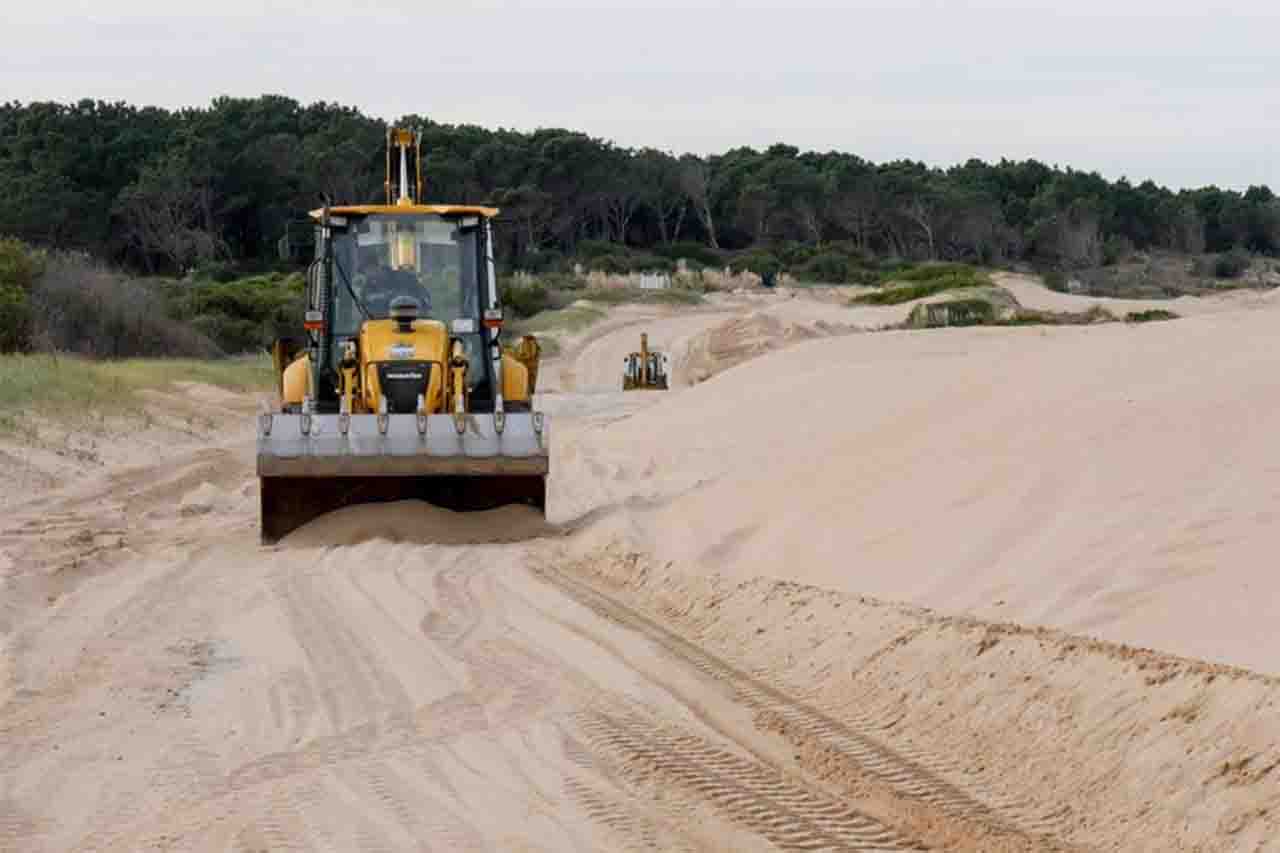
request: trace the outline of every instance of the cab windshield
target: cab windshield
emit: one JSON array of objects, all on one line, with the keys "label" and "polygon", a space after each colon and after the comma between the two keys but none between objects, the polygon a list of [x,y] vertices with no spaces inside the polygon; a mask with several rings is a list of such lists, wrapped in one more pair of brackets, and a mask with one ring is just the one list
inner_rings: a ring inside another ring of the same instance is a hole
[{"label": "cab windshield", "polygon": [[346,232],[334,234],[334,332],[339,336],[355,336],[363,319],[384,319],[389,316],[390,302],[397,297],[410,297],[418,302],[420,317],[438,320],[448,325],[459,318],[473,319],[479,325],[478,239],[480,224],[476,217],[448,218],[437,215],[374,215],[351,220]]}]

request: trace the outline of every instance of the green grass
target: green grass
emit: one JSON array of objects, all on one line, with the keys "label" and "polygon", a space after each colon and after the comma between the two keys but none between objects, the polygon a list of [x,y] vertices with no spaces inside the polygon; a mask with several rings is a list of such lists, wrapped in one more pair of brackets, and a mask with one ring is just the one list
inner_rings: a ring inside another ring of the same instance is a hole
[{"label": "green grass", "polygon": [[897,305],[932,296],[943,292],[962,289],[990,286],[992,282],[988,274],[965,264],[929,264],[904,271],[888,274],[882,290],[857,296],[850,301],[855,305]]},{"label": "green grass", "polygon": [[18,355],[0,355],[0,412],[6,413],[0,420],[0,433],[18,430],[23,416],[34,414],[56,417],[77,414],[122,414],[136,411],[141,407],[137,392],[146,389],[164,389],[178,382],[197,382],[235,390],[263,390],[271,387],[274,381],[270,360],[265,356],[235,358],[212,361],[185,359],[131,359],[116,361],[93,361],[66,355]]}]

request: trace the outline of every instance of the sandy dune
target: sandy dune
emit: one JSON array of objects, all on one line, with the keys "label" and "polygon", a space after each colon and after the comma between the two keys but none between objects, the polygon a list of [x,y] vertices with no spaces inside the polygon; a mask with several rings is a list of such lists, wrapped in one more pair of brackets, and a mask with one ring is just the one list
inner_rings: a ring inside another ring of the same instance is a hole
[{"label": "sandy dune", "polygon": [[1009,291],[1024,307],[1042,310],[1065,312],[1080,312],[1096,306],[1105,308],[1118,316],[1153,308],[1163,308],[1184,317],[1268,308],[1277,306],[1277,291],[1261,292],[1245,289],[1227,291],[1209,298],[1186,296],[1158,302],[1139,300],[1097,297],[1056,292],[1045,288],[1037,277],[1012,273],[994,273],[993,279],[997,285]]},{"label": "sandy dune", "polygon": [[589,429],[566,452],[565,479],[577,485],[555,508],[563,519],[640,497],[655,507],[636,516],[643,546],[659,556],[738,577],[770,576],[996,618],[1050,625],[1223,662],[1280,673],[1280,597],[1270,595],[1280,513],[1280,470],[1268,449],[1280,431],[1280,352],[1271,343],[1280,309],[1225,312],[1149,326],[948,330],[857,335],[807,342],[735,369],[620,423]]},{"label": "sandy dune", "polygon": [[[156,396],[153,424],[135,439],[108,424],[92,449],[48,424],[38,447],[2,441],[0,459],[20,461],[25,493],[8,495],[0,539],[0,850],[651,850],[1254,851],[1279,849],[1280,691],[1279,670],[1272,554],[1280,496],[1267,440],[1279,425],[1270,299],[1230,298],[1177,307],[1188,319],[1150,326],[867,333],[910,309],[847,309],[840,294],[728,296],[697,310],[622,308],[546,366],[545,408],[557,418],[549,519],[519,508],[462,516],[414,503],[354,508],[315,521],[272,549],[257,545],[250,402],[194,386]],[[644,329],[677,363],[677,391],[627,394],[616,391],[621,361]],[[1023,304],[1053,308],[1061,297],[1019,279]],[[1078,635],[1160,648],[1143,652]]]}]

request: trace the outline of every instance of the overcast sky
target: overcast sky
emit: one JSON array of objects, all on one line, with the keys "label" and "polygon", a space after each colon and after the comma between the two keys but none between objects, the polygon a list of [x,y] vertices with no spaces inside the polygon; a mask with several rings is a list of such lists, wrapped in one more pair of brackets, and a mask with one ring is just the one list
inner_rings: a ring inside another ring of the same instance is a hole
[{"label": "overcast sky", "polygon": [[705,0],[589,3],[404,0],[223,0],[188,5],[184,0],[125,0],[49,3],[3,0],[0,100],[71,100],[88,97],[166,106],[203,105],[216,95],[286,94],[303,101],[335,100],[388,120],[413,111],[440,121],[522,129],[561,125],[634,146],[703,153],[784,141],[806,149],[851,151],[876,161],[907,157],[945,166],[968,159],[1027,158],[1177,186],[1280,184],[1280,1],[1240,0],[1214,8],[1181,0],[978,0],[712,3]]}]

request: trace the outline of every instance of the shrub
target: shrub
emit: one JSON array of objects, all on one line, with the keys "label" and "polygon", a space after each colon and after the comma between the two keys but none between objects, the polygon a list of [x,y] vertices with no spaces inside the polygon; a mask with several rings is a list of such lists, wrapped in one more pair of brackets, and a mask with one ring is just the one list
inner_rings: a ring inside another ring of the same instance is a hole
[{"label": "shrub", "polygon": [[893,275],[891,281],[907,283],[876,292],[864,294],[853,299],[853,304],[885,305],[895,305],[928,297],[946,291],[992,285],[990,278],[984,273],[964,264],[932,264]]},{"label": "shrub", "polygon": [[576,244],[574,253],[575,257],[585,262],[601,257],[613,255],[622,252],[626,252],[626,247],[612,242],[597,240],[582,240]]},{"label": "shrub", "polygon": [[215,342],[222,351],[244,353],[262,349],[260,342],[261,326],[251,320],[233,317],[223,314],[214,313],[198,315],[190,320],[191,327],[205,337]]},{"label": "shrub", "polygon": [[967,264],[961,263],[930,263],[898,270],[890,269],[885,271],[884,276],[885,282],[918,282],[922,283],[961,278],[976,278],[979,274],[975,268]]},{"label": "shrub", "polygon": [[742,254],[733,259],[731,265],[733,269],[749,271],[764,278],[777,275],[782,270],[782,264],[777,256],[766,250],[757,249]]},{"label": "shrub", "polygon": [[1126,260],[1134,253],[1134,244],[1127,238],[1119,235],[1110,237],[1104,242],[1102,250],[1102,266],[1111,266]]},{"label": "shrub", "polygon": [[675,272],[676,262],[670,257],[654,252],[637,251],[620,244],[591,240],[584,240],[577,245],[575,254],[572,260],[579,264],[587,271],[600,271],[612,274],[624,274],[636,272]]},{"label": "shrub", "polygon": [[529,284],[521,284],[509,279],[501,283],[501,295],[502,303],[516,319],[531,317],[547,309],[550,303],[550,295],[548,290],[541,282],[535,281]]},{"label": "shrub", "polygon": [[552,249],[534,249],[526,252],[521,259],[520,268],[525,271],[535,274],[548,273],[554,271],[562,271],[566,265],[565,256],[559,251]]},{"label": "shrub", "polygon": [[849,280],[852,266],[849,258],[837,253],[828,251],[815,255],[796,269],[795,274],[800,280],[836,283],[844,283]]},{"label": "shrub", "polygon": [[1148,310],[1128,313],[1125,317],[1125,321],[1129,323],[1139,323],[1174,320],[1180,317],[1174,312],[1162,309],[1150,309]]},{"label": "shrub", "polygon": [[208,337],[185,323],[170,318],[163,296],[154,287],[111,271],[82,256],[67,254],[52,256],[32,295],[33,336],[42,348],[106,358],[176,356],[211,358],[222,353]]},{"label": "shrub", "polygon": [[196,328],[213,340],[221,350],[230,354],[264,350],[278,337],[295,333],[305,308],[305,281],[302,275],[272,273],[228,282],[182,282],[169,285],[169,306],[173,316],[188,320]]},{"label": "shrub", "polygon": [[[271,274],[223,283],[213,278],[188,282],[138,280],[116,272],[84,255],[66,252],[44,256],[13,240],[0,240],[0,350],[46,349],[102,358],[153,357],[215,357],[228,352],[263,350],[275,337],[294,331],[302,314],[305,288],[302,275]],[[221,276],[224,271],[212,267],[209,276]]]},{"label": "shrub", "polygon": [[612,274],[626,274],[636,272],[674,272],[676,268],[676,261],[653,254],[624,251],[612,254],[595,256],[587,266],[592,270],[597,270]]},{"label": "shrub", "polygon": [[1216,260],[1214,266],[1214,275],[1220,279],[1235,279],[1240,277],[1251,267],[1252,259],[1248,253],[1239,249],[1234,249],[1219,256]]},{"label": "shrub", "polygon": [[537,276],[536,280],[554,294],[559,291],[576,291],[584,289],[586,285],[584,280],[568,273],[548,273]]},{"label": "shrub", "polygon": [[42,273],[47,259],[44,253],[34,250],[21,241],[10,238],[0,238],[0,285],[14,286],[30,294],[36,281]]},{"label": "shrub", "polygon": [[1051,290],[1064,293],[1068,291],[1068,277],[1063,271],[1055,269],[1047,271],[1043,275],[1043,279],[1046,287]]},{"label": "shrub", "polygon": [[784,268],[791,269],[802,266],[823,251],[813,244],[794,241],[787,241],[780,244],[776,244],[770,247],[770,251],[778,258]]},{"label": "shrub", "polygon": [[193,278],[197,280],[224,283],[234,281],[239,275],[234,264],[227,262],[215,262],[211,261],[199,266],[194,272]]},{"label": "shrub", "polygon": [[212,281],[222,283],[229,283],[233,281],[272,275],[285,276],[298,271],[298,262],[273,258],[246,258],[234,261],[222,261],[212,260],[201,263],[191,274],[191,278],[200,281]]},{"label": "shrub", "polygon": [[32,333],[32,310],[30,298],[33,287],[43,271],[45,256],[17,240],[0,237],[0,352],[24,351],[30,348]]},{"label": "shrub", "polygon": [[845,283],[872,286],[878,284],[881,280],[881,274],[873,270],[867,269],[856,269],[850,271]]},{"label": "shrub", "polygon": [[673,261],[686,260],[691,266],[695,266],[718,268],[724,266],[724,259],[719,252],[696,242],[685,241],[674,243],[669,246],[660,246],[653,248],[652,253]]},{"label": "shrub", "polygon": [[31,341],[31,319],[30,300],[28,294],[20,288],[11,284],[0,283],[0,353],[19,352],[29,349]]}]

